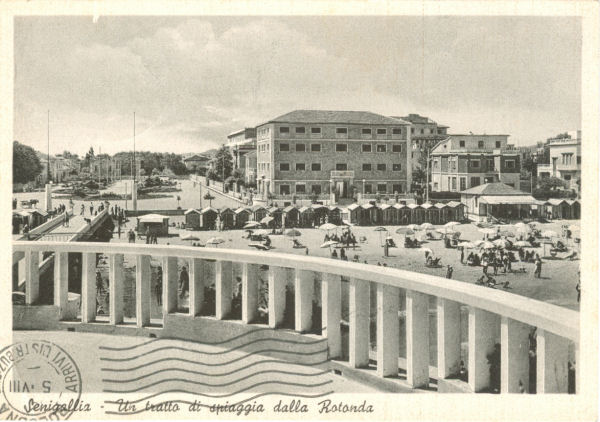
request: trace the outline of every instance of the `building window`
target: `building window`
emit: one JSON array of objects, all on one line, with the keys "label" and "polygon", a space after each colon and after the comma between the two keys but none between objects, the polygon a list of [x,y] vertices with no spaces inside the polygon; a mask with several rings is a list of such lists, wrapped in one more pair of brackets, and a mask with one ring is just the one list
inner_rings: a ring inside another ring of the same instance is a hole
[{"label": "building window", "polygon": [[365,153],[372,152],[372,145],[370,144],[362,144],[362,152]]},{"label": "building window", "polygon": [[480,166],[480,161],[478,160],[471,160],[471,166],[474,168],[479,168]]},{"label": "building window", "polygon": [[433,189],[434,191],[438,191],[439,187],[439,186],[438,182],[434,182],[433,185]]},{"label": "building window", "polygon": [[305,171],[305,163],[296,163],[295,166],[296,171]]},{"label": "building window", "polygon": [[347,163],[336,163],[336,170],[339,171],[346,171],[347,169]]},{"label": "building window", "polygon": [[456,177],[452,177],[452,191],[456,191],[457,186],[457,182]]},{"label": "building window", "polygon": [[494,171],[494,159],[486,159],[486,163],[487,171]]},{"label": "building window", "polygon": [[501,143],[500,141],[497,141],[495,142],[496,148],[501,148]]},{"label": "building window", "polygon": [[304,184],[297,184],[295,188],[297,194],[305,194],[306,192],[306,185]]},{"label": "building window", "polygon": [[479,149],[483,149],[484,147],[484,141],[478,141],[478,147]]},{"label": "building window", "polygon": [[312,127],[311,130],[311,134],[321,134],[321,128],[319,127]]},{"label": "building window", "polygon": [[372,165],[369,163],[363,163],[362,166],[362,171],[371,171],[372,169]]},{"label": "building window", "polygon": [[311,144],[311,152],[320,152],[321,150],[321,145],[319,144]]},{"label": "building window", "polygon": [[362,128],[362,134],[365,135],[371,135],[372,133],[372,132],[371,128]]},{"label": "building window", "polygon": [[338,152],[347,152],[347,144],[336,144],[335,151]]},{"label": "building window", "polygon": [[347,128],[343,127],[340,127],[336,128],[336,134],[347,134]]},{"label": "building window", "polygon": [[392,170],[395,171],[401,171],[401,164],[397,163],[395,164],[393,164]]},{"label": "building window", "polygon": [[466,190],[466,177],[460,177],[460,189],[461,191]]},{"label": "building window", "polygon": [[279,148],[280,152],[289,152],[289,144],[285,143],[281,143],[280,145],[279,143]]},{"label": "building window", "polygon": [[515,167],[515,161],[513,160],[506,160],[505,163],[506,168],[509,169],[514,169]]},{"label": "building window", "polygon": [[377,152],[379,153],[383,153],[387,152],[387,145],[385,144],[377,144],[376,149]]},{"label": "building window", "polygon": [[437,131],[438,134],[443,134],[443,130],[438,128]]},{"label": "building window", "polygon": [[392,190],[394,194],[398,193],[402,193],[402,184],[393,184],[392,186]]},{"label": "building window", "polygon": [[480,185],[480,178],[478,177],[471,177],[471,187],[475,187]]},{"label": "building window", "polygon": [[282,163],[284,162],[280,163],[280,171],[289,171],[290,169],[290,164],[288,163]]},{"label": "building window", "polygon": [[280,127],[279,129],[279,133],[282,134],[289,134],[289,127]]},{"label": "building window", "polygon": [[372,192],[372,185],[367,183],[365,183],[364,186],[364,190],[365,194],[371,194]]},{"label": "building window", "polygon": [[290,195],[290,185],[280,185],[279,188],[280,188],[279,190],[281,195]]},{"label": "building window", "polygon": [[581,164],[581,156],[577,156],[577,160],[576,158],[577,164]]},{"label": "building window", "polygon": [[321,171],[321,163],[312,163],[311,166],[311,171]]},{"label": "building window", "polygon": [[460,140],[459,142],[459,146],[460,148],[464,148],[465,146],[465,142],[464,140]]},{"label": "building window", "polygon": [[302,143],[297,143],[295,146],[296,153],[297,152],[305,152],[306,150],[306,145]]},{"label": "building window", "polygon": [[387,191],[387,184],[383,183],[385,184],[377,184],[377,192],[380,193],[386,193]]},{"label": "building window", "polygon": [[415,132],[415,128],[411,128],[411,134],[414,134]]},{"label": "building window", "polygon": [[438,170],[439,168],[439,161],[437,158],[433,160],[433,164],[432,166],[433,170]]},{"label": "building window", "polygon": [[321,185],[318,185],[316,184],[311,186],[311,192],[314,194],[321,194]]},{"label": "building window", "polygon": [[377,135],[387,135],[387,129],[383,128],[378,128],[377,131]]},{"label": "building window", "polygon": [[295,133],[298,134],[305,134],[305,127],[296,127],[295,129]]},{"label": "building window", "polygon": [[400,128],[393,128],[392,130],[392,134],[395,135],[401,135],[402,133],[402,129]]},{"label": "building window", "polygon": [[393,144],[392,147],[392,152],[397,153],[401,153],[402,151],[402,145],[400,144]]},{"label": "building window", "polygon": [[377,171],[386,171],[387,169],[386,164],[384,163],[378,163],[377,166]]},{"label": "building window", "polygon": [[423,134],[424,134],[424,129],[420,129],[420,133]]}]

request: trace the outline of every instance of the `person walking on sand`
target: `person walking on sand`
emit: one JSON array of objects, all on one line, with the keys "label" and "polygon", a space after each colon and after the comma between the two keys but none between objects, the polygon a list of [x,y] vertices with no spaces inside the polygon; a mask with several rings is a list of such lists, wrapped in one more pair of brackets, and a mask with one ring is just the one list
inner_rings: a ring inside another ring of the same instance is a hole
[{"label": "person walking on sand", "polygon": [[464,248],[465,247],[461,248],[460,255],[460,261],[462,265],[464,262]]},{"label": "person walking on sand", "polygon": [[81,207],[80,215],[85,215],[85,206],[82,202]]},{"label": "person walking on sand", "polygon": [[542,264],[542,262],[538,255],[535,261],[535,266],[534,277],[539,278],[541,278]]}]

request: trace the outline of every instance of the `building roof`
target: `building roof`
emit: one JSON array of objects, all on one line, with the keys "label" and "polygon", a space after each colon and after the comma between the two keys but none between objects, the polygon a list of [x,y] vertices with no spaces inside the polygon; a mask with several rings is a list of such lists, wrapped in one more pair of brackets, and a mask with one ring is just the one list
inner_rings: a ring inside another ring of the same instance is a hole
[{"label": "building roof", "polygon": [[200,214],[200,213],[201,212],[196,209],[191,208],[187,210],[184,213],[184,215],[187,215],[191,213],[195,213]]},{"label": "building roof", "polygon": [[486,183],[488,184],[479,185],[466,190],[459,192],[462,194],[485,195],[529,195],[528,193],[518,190],[514,188],[503,183]]},{"label": "building roof", "polygon": [[140,222],[147,223],[162,223],[165,219],[167,220],[170,218],[167,216],[165,216],[157,214],[149,214],[138,217],[138,221]]},{"label": "building roof", "polygon": [[366,111],[344,111],[322,110],[296,110],[270,120],[265,123],[299,123],[334,124],[334,123],[345,124],[399,125],[409,125],[410,123],[398,118],[394,118]]},{"label": "building roof", "polygon": [[523,205],[537,205],[538,201],[534,199],[531,195],[527,194],[523,195],[517,195],[493,195],[489,196],[487,195],[481,197],[480,200],[482,203],[493,204],[493,205],[498,204]]},{"label": "building roof", "polygon": [[428,117],[424,116],[420,116],[419,114],[414,114],[412,113],[407,116],[390,116],[397,119],[401,119],[408,122],[415,124],[430,124],[435,125],[440,128],[448,128],[448,126],[438,124],[438,123]]}]

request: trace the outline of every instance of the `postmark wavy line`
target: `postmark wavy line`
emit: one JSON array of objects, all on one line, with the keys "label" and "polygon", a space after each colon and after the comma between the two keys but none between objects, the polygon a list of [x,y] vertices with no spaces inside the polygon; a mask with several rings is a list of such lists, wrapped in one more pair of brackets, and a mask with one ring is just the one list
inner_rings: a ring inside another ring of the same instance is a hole
[{"label": "postmark wavy line", "polygon": [[[162,348],[158,348],[136,356],[124,358],[115,358],[101,357],[100,361],[119,362],[127,362],[159,352],[167,350],[188,352],[200,355],[206,355],[210,356],[223,355],[223,354],[238,350],[240,348],[231,349],[221,352],[202,352],[190,350],[185,350],[184,348],[172,347],[164,347]],[[327,349],[310,352],[300,351],[290,351],[274,349],[265,349],[257,352],[251,352],[244,355],[244,357],[267,352],[273,352],[286,354],[301,355],[303,356],[314,355],[321,353],[327,353]],[[218,365],[229,364],[227,363],[222,363]],[[236,361],[234,360],[230,362]]]},{"label": "postmark wavy line", "polygon": [[126,358],[122,358],[122,361],[135,359],[139,357],[148,355],[160,351],[171,350],[181,352],[187,352],[206,355],[210,356],[221,355],[239,350],[251,345],[262,342],[267,341],[271,341],[276,343],[291,344],[296,344],[298,343],[286,340],[278,339],[258,339],[256,340],[250,341],[234,347],[220,351],[213,352],[196,350],[192,348],[177,346],[166,346],[158,347],[154,349]]},{"label": "postmark wavy line", "polygon": [[[178,368],[165,368],[146,374],[137,377],[124,380],[102,379],[103,382],[114,383],[126,383],[135,382],[162,373],[174,371],[185,372],[183,373],[201,376],[218,377],[223,377],[240,372],[252,366],[245,366],[245,367],[227,372],[214,374],[198,371],[194,371]],[[306,373],[278,370],[267,370],[254,373],[255,374],[269,373],[268,372],[286,375],[291,375],[303,377],[318,376],[328,374],[330,371],[320,371],[312,373]]]},{"label": "postmark wavy line", "polygon": [[[234,372],[238,372],[256,365],[267,363],[276,363],[285,364],[289,366],[311,367],[325,364],[329,362],[328,360],[312,363],[294,363],[276,359],[268,359],[251,363],[243,367],[235,369],[232,371],[220,374],[206,374],[204,375],[219,376],[229,375]],[[110,372],[129,372],[148,367],[160,362],[165,361],[165,359],[161,359],[149,363],[130,368],[101,368],[101,371]],[[198,371],[185,370],[178,368],[173,368],[173,370],[179,370],[187,372],[202,374],[204,374]],[[215,365],[207,365],[204,366],[222,366],[221,364]],[[200,362],[196,363],[200,365],[204,365]]]},{"label": "postmark wavy line", "polygon": [[[320,398],[334,393],[334,390],[315,395],[301,394],[295,394],[279,392],[269,392],[261,393],[247,399],[234,403],[228,405],[232,406],[236,406],[258,398],[270,395],[279,395],[289,397],[289,396],[313,399]],[[189,405],[194,404],[197,406],[209,408],[213,406],[199,403],[195,403],[183,400],[169,400],[156,404],[158,405],[166,403],[180,403]],[[144,408],[139,410],[130,412],[106,411],[106,414],[126,416],[124,415],[133,415],[142,413],[148,411],[148,409]],[[118,404],[116,401],[105,401],[104,404]],[[137,401],[129,403],[137,403]]]},{"label": "postmark wavy line", "polygon": [[[179,339],[162,338],[158,338],[139,344],[125,347],[121,347],[99,346],[99,349],[103,350],[112,351],[125,351],[137,349],[152,343],[163,340],[177,340]],[[213,342],[207,342],[193,341],[196,343],[204,345],[221,345],[247,336],[256,333],[266,331],[274,331],[270,328],[258,328],[258,329],[232,337],[226,340]],[[321,343],[326,341],[326,339],[319,339],[312,341],[301,341],[287,340],[296,344],[304,344],[309,345]],[[271,340],[269,339],[263,339],[266,340]]]},{"label": "postmark wavy line", "polygon": [[[294,387],[311,388],[321,387],[333,382],[333,380],[329,380],[319,383],[310,384],[294,383],[285,381],[273,380],[269,380],[254,384],[237,392],[231,394],[239,394],[259,386],[271,384],[276,384]],[[124,390],[119,390],[103,389],[103,393],[113,393],[120,394],[135,393],[166,382],[177,381],[208,387],[216,387],[215,385],[179,379],[166,379],[134,389]],[[191,392],[191,394],[202,395],[208,397],[215,398],[228,397],[226,396],[217,396],[207,395],[203,393],[195,392]],[[230,382],[217,386],[220,387],[236,384],[238,382]]]}]

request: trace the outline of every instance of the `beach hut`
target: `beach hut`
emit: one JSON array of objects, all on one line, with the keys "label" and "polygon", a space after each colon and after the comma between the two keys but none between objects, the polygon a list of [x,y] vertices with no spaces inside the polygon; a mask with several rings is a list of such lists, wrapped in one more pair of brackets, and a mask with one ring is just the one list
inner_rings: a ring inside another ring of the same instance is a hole
[{"label": "beach hut", "polygon": [[553,198],[546,201],[545,209],[546,211],[546,216],[555,219],[571,219],[571,205],[564,199]]},{"label": "beach hut", "polygon": [[205,230],[212,230],[216,229],[216,222],[218,215],[218,211],[210,207],[206,207],[200,211],[200,227]]},{"label": "beach hut", "polygon": [[196,209],[188,209],[188,210],[184,212],[185,220],[185,227],[187,228],[191,228],[197,231],[200,227],[200,211]]},{"label": "beach hut", "polygon": [[439,224],[444,224],[450,221],[452,221],[448,219],[448,208],[446,204],[444,203],[438,202],[434,204],[434,207],[438,210],[439,216]]},{"label": "beach hut", "polygon": [[338,225],[342,223],[341,213],[341,209],[338,206],[332,205],[327,208],[327,210],[328,222],[334,224]]},{"label": "beach hut", "polygon": [[448,217],[448,221],[463,221],[465,218],[465,204],[455,201],[451,201],[446,204],[448,209],[447,213]]},{"label": "beach hut", "polygon": [[299,214],[299,226],[302,227],[313,227],[314,223],[314,212],[312,208],[307,206],[303,206],[298,210]]},{"label": "beach hut", "polygon": [[157,214],[149,214],[137,217],[137,232],[141,234],[145,235],[149,230],[151,234],[161,237],[168,236],[168,229],[169,217]]},{"label": "beach hut", "polygon": [[571,209],[571,217],[569,218],[576,219],[580,219],[581,213],[581,208],[580,210],[581,205],[579,200],[567,200],[567,203],[570,205]]},{"label": "beach hut", "polygon": [[392,206],[394,209],[394,225],[406,225],[410,224],[410,211],[405,204],[397,203]]},{"label": "beach hut", "polygon": [[285,227],[289,228],[291,227],[295,227],[298,225],[299,219],[299,215],[298,210],[295,206],[289,205],[282,210],[282,221],[285,221]]},{"label": "beach hut", "polygon": [[252,220],[255,221],[260,221],[265,217],[267,216],[268,212],[265,208],[259,205],[254,205],[256,206],[251,207],[252,215]]},{"label": "beach hut", "polygon": [[439,209],[432,204],[428,202],[421,205],[421,208],[425,210],[424,215],[424,221],[429,223],[432,224],[439,224]]},{"label": "beach hut", "polygon": [[360,217],[361,213],[361,207],[357,203],[353,203],[347,207],[345,212],[343,212],[342,220],[347,222],[351,224],[359,224]]},{"label": "beach hut", "polygon": [[366,203],[361,205],[361,211],[359,223],[361,225],[375,225],[380,223],[381,219],[381,210],[372,203]]},{"label": "beach hut", "polygon": [[268,211],[269,215],[274,218],[274,222],[271,224],[274,224],[276,228],[277,227],[281,227],[282,221],[282,210],[279,208],[274,206],[268,209]]},{"label": "beach hut", "polygon": [[224,229],[233,229],[235,226],[235,218],[236,214],[235,214],[234,210],[233,210],[229,208],[225,208],[220,210],[220,216],[222,224]]},{"label": "beach hut", "polygon": [[390,225],[394,224],[394,219],[396,212],[394,211],[396,211],[394,207],[388,204],[384,204],[380,206],[382,217],[381,223],[386,225]]},{"label": "beach hut", "polygon": [[410,211],[411,219],[411,224],[421,224],[424,222],[425,218],[425,209],[424,209],[419,205],[412,203],[407,205],[407,207]]},{"label": "beach hut", "polygon": [[321,204],[312,204],[311,207],[313,210],[314,215],[313,216],[315,222],[315,226],[320,226],[320,225],[325,223],[326,218],[328,218],[328,208],[325,206]]},{"label": "beach hut", "polygon": [[243,228],[245,224],[249,221],[252,215],[252,213],[250,209],[246,207],[240,207],[234,211],[235,215],[235,227],[239,229]]}]

